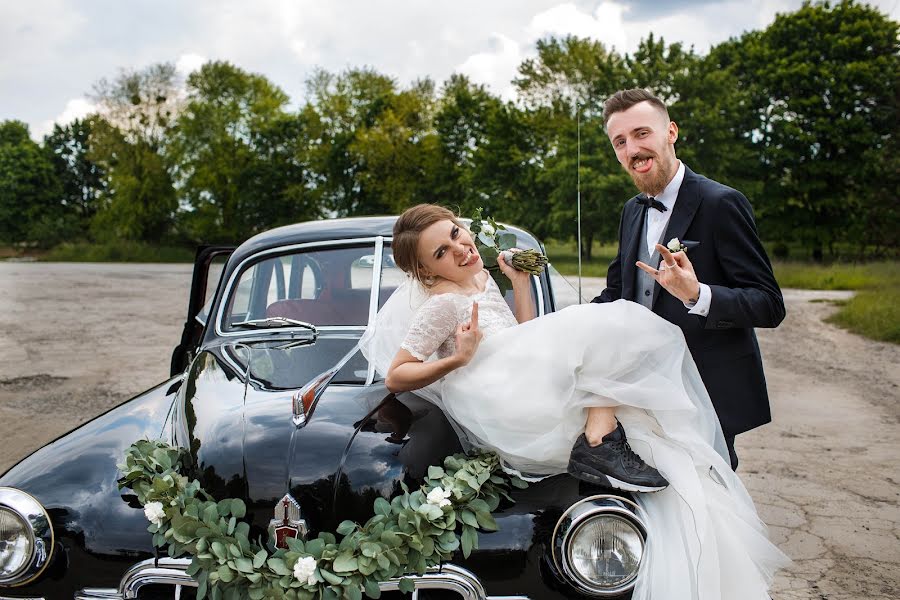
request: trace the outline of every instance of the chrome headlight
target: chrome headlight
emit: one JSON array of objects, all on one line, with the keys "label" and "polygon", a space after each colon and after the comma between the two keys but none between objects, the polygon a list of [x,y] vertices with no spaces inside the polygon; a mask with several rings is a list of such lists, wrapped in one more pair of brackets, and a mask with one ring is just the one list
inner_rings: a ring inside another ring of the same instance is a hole
[{"label": "chrome headlight", "polygon": [[12,488],[0,487],[0,585],[20,585],[33,580],[41,574],[49,562],[54,542],[53,532],[48,514],[37,500],[25,492]]},{"label": "chrome headlight", "polygon": [[572,505],[562,516],[556,526],[553,537],[553,560],[558,570],[578,589],[589,594],[600,596],[618,595],[633,588],[644,553],[647,533],[644,523],[637,515],[639,508],[631,501],[617,496],[601,495],[587,498]]}]

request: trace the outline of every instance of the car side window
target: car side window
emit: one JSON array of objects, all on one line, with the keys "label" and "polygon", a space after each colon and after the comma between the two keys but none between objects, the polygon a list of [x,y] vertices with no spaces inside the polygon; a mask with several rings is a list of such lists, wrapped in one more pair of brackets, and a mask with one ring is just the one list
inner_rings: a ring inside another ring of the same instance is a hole
[{"label": "car side window", "polygon": [[347,326],[362,327],[367,324],[370,301],[375,253],[373,244],[301,251],[268,257],[251,264],[242,271],[232,289],[224,324],[224,331],[234,331],[233,323],[274,317],[283,317],[306,322],[319,326]]}]

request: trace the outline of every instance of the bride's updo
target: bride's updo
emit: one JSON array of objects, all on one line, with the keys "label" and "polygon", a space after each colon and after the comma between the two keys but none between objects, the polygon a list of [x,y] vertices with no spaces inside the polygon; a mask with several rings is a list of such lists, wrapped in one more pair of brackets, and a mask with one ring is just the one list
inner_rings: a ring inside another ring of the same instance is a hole
[{"label": "bride's updo", "polygon": [[448,219],[461,228],[466,229],[453,212],[443,207],[432,204],[419,204],[404,211],[394,225],[392,246],[394,262],[402,270],[424,284],[429,285],[428,278],[424,275],[418,256],[418,245],[420,234],[426,229],[435,223]]}]

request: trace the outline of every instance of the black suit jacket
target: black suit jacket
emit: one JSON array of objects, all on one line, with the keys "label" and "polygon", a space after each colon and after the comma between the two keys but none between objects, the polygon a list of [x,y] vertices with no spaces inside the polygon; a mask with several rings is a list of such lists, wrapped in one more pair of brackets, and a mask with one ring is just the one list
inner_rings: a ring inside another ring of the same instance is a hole
[{"label": "black suit jacket", "polygon": [[[707,317],[689,314],[683,303],[656,284],[654,288],[652,311],[681,328],[717,412],[725,435],[732,436],[769,422],[771,417],[760,352],[754,331],[754,327],[776,327],[785,317],[783,297],[773,274],[770,262],[759,240],[750,203],[740,192],[695,173],[685,166],[685,174],[664,237],[664,242],[676,237],[685,242],[697,242],[687,251],[699,281],[710,286],[712,297]],[[642,237],[644,207],[636,204],[636,196],[625,204],[620,221],[618,254],[608,268],[607,288],[592,302],[610,302],[621,298],[635,301],[638,245]]]}]

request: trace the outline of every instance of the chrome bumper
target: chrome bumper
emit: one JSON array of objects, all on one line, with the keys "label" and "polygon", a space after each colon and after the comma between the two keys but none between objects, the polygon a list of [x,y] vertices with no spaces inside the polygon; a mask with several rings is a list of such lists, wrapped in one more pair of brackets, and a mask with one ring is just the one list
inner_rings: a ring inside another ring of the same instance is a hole
[{"label": "chrome bumper", "polygon": [[[190,563],[189,559],[160,558],[159,560],[149,559],[133,565],[124,575],[117,589],[107,588],[86,588],[74,595],[74,600],[132,600],[137,598],[141,587],[152,584],[173,585],[173,600],[179,600],[182,587],[197,587],[197,583],[185,572]],[[416,575],[406,576],[415,584],[415,590],[412,594],[412,600],[418,600],[418,590],[433,589],[446,589],[459,594],[463,600],[529,600],[527,596],[487,596],[483,586],[476,576],[467,570],[452,564],[446,564],[441,567],[431,569],[422,576]],[[399,578],[378,583],[382,591],[399,590]]]}]

